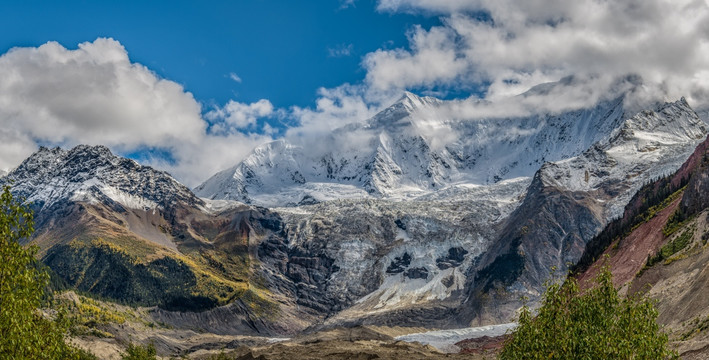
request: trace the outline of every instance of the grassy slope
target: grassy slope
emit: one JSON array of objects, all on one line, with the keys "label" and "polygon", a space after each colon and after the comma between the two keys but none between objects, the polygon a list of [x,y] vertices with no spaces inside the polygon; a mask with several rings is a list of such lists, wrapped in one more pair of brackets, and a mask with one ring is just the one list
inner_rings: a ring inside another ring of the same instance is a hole
[{"label": "grassy slope", "polygon": [[242,223],[233,227],[228,219],[219,218],[211,219],[201,215],[199,229],[195,230],[188,224],[172,224],[161,218],[154,220],[155,230],[166,234],[176,245],[176,250],[140,236],[129,229],[128,214],[115,213],[99,206],[89,205],[74,205],[80,207],[71,212],[71,217],[41,232],[34,241],[41,249],[42,260],[72,288],[103,298],[128,304],[151,306],[156,305],[169,310],[186,310],[199,311],[225,304],[245,296],[253,302],[264,303],[266,299],[254,299],[258,293],[267,298],[267,292],[251,282],[251,263],[248,251],[249,231]]}]

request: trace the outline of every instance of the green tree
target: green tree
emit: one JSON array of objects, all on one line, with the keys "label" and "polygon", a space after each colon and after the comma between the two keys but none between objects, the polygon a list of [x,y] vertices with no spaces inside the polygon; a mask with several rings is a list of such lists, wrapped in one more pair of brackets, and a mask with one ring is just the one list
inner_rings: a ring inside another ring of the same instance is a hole
[{"label": "green tree", "polygon": [[13,197],[8,186],[4,186],[0,199],[0,359],[77,359],[91,357],[86,353],[78,350],[66,344],[64,337],[66,333],[67,325],[60,313],[54,320],[48,319],[39,310],[49,279],[47,272],[42,271],[35,257],[37,249],[34,245],[26,248],[19,244],[21,240],[29,238],[33,232],[33,219],[31,211]]},{"label": "green tree", "polygon": [[570,277],[563,284],[549,283],[542,299],[542,304],[535,317],[527,306],[523,307],[518,320],[519,325],[506,343],[500,354],[501,359],[679,359],[678,355],[669,349],[667,335],[661,332],[656,321],[658,313],[650,299],[635,294],[625,298],[620,296],[612,284],[612,275],[608,266],[603,266],[594,281],[593,288],[581,292],[576,279]]},{"label": "green tree", "polygon": [[125,354],[123,354],[122,359],[125,360],[156,360],[156,351],[155,347],[152,343],[144,346],[138,345],[131,343],[128,347]]}]

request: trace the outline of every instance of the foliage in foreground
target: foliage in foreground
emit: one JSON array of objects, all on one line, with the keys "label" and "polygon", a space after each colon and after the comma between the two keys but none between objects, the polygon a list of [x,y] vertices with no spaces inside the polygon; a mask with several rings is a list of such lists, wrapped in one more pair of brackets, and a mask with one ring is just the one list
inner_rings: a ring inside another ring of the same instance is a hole
[{"label": "foliage in foreground", "polygon": [[535,318],[527,306],[523,307],[519,317],[519,325],[505,345],[500,355],[501,359],[679,359],[678,355],[669,349],[667,335],[661,332],[656,321],[658,313],[650,299],[635,295],[624,298],[620,297],[613,285],[611,272],[607,266],[603,266],[595,279],[592,289],[581,292],[576,279],[571,277],[563,284],[553,283],[547,286],[538,314]]},{"label": "foliage in foreground", "polygon": [[122,359],[125,360],[156,360],[156,349],[154,345],[150,344],[142,346],[131,343],[128,347],[125,354],[123,354]]},{"label": "foliage in foreground", "polygon": [[54,319],[47,318],[39,310],[49,279],[48,273],[40,268],[35,258],[37,247],[24,248],[18,241],[29,238],[33,232],[33,218],[31,212],[12,196],[8,186],[5,186],[0,197],[0,359],[83,359],[92,357],[86,353],[67,345],[64,338],[68,325],[61,313]]}]

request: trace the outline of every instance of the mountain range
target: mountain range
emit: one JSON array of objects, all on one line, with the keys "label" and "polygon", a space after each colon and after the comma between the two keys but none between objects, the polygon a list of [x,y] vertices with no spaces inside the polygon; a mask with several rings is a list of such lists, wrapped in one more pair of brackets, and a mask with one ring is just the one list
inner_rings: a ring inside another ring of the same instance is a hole
[{"label": "mountain range", "polygon": [[[212,333],[288,336],[302,331],[363,324],[452,328],[510,322],[524,295],[535,303],[553,271],[563,274],[580,261],[591,264],[610,245],[599,239],[637,206],[638,192],[680,170],[692,155],[708,134],[706,125],[684,99],[652,103],[642,110],[630,104],[626,93],[616,94],[584,108],[511,117],[458,118],[448,110],[459,103],[406,93],[400,100],[368,120],[334,130],[314,145],[280,139],[257,147],[243,161],[215,175],[191,191],[166,173],[113,154],[106,147],[80,145],[70,150],[41,148],[0,180],[30,204],[35,213],[36,231],[30,242],[40,247],[39,255],[61,285],[116,302],[150,307],[153,319],[177,328],[195,328]],[[681,197],[687,214],[704,210],[703,180],[687,180],[696,195]],[[529,92],[546,91],[557,84],[546,84]],[[646,255],[659,249],[664,238],[660,238]]]}]

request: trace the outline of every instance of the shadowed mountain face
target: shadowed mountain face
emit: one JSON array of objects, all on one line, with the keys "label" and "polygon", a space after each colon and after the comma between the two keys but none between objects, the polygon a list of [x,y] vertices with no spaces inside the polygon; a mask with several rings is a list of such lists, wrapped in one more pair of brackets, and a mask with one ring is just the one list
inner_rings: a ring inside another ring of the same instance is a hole
[{"label": "shadowed mountain face", "polygon": [[[580,258],[586,244],[613,218],[619,216],[635,191],[652,179],[676,170],[706,134],[704,125],[683,99],[634,114],[626,114],[622,98],[606,101],[592,108],[526,118],[467,121],[443,117],[445,102],[410,95],[363,124],[335,130],[320,150],[308,152],[283,140],[259,147],[240,165],[216,175],[197,189],[200,198],[167,174],[111,154],[105,147],[79,146],[70,150],[42,148],[0,181],[13,184],[13,192],[32,204],[38,229],[31,242],[40,246],[40,257],[67,286],[115,301],[152,306],[154,319],[181,328],[197,328],[216,333],[290,334],[309,328],[364,324],[431,326],[440,328],[508,322],[523,294],[535,300],[553,266],[562,271]],[[347,151],[332,150],[349,134],[365,135],[369,145]],[[422,125],[438,124],[454,137],[442,144],[419,131]],[[282,206],[268,209],[233,200]],[[504,125],[517,130],[503,133]]]}]

